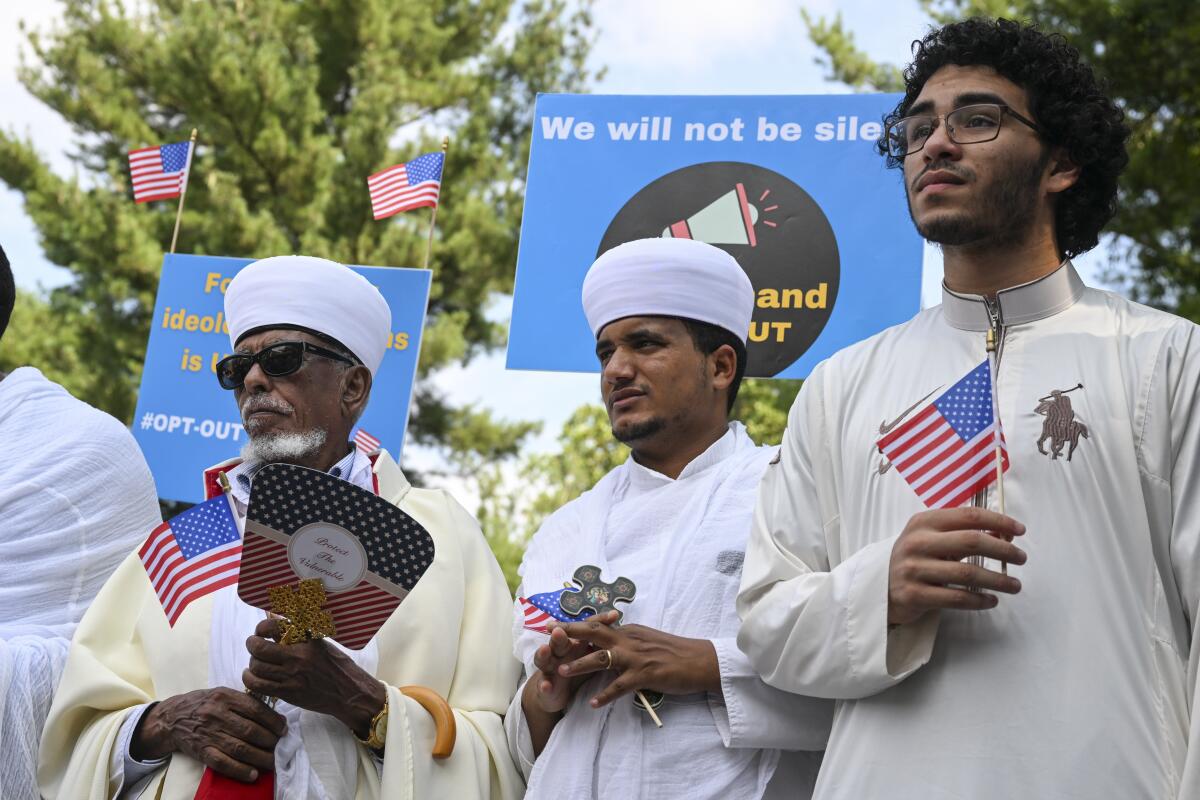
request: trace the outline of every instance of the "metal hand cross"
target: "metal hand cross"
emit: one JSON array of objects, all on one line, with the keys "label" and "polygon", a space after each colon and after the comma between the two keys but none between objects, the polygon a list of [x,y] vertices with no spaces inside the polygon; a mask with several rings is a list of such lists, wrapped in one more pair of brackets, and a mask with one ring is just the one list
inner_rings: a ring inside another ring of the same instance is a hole
[{"label": "metal hand cross", "polygon": [[632,602],[637,591],[634,582],[622,576],[610,584],[602,581],[600,568],[593,565],[583,565],[574,572],[573,581],[581,587],[578,591],[566,591],[561,594],[559,604],[563,611],[572,617],[576,617],[584,611],[591,611],[594,615],[613,610],[620,611],[614,607],[616,602]]}]

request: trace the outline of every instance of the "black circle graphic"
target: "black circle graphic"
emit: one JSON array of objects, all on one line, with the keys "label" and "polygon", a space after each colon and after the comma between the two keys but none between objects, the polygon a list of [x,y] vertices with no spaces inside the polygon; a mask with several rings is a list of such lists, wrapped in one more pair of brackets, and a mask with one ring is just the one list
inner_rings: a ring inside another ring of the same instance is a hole
[{"label": "black circle graphic", "polygon": [[657,178],[633,195],[613,218],[600,243],[597,254],[634,239],[673,235],[705,241],[731,253],[751,279],[757,297],[748,345],[747,376],[774,377],[801,356],[819,336],[831,314],[839,289],[840,265],[837,241],[825,214],[809,194],[785,176],[760,166],[741,162],[708,162],[688,166]]}]

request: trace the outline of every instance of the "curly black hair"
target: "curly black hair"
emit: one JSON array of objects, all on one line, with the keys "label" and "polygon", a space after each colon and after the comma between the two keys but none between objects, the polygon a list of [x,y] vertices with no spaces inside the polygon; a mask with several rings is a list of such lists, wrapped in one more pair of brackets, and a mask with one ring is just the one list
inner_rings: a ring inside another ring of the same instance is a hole
[{"label": "curly black hair", "polygon": [[[1124,122],[1124,113],[1116,106],[1091,68],[1061,34],[1046,34],[1033,25],[1005,19],[972,18],[934,30],[913,44],[914,60],[904,71],[905,95],[895,109],[884,118],[885,127],[905,115],[931,76],[945,65],[989,67],[1027,92],[1033,117],[1044,130],[1049,144],[1063,147],[1081,171],[1078,183],[1059,195],[1055,209],[1055,230],[1061,257],[1070,258],[1096,247],[1099,234],[1116,211],[1118,177],[1129,161],[1125,145],[1130,133]],[[877,147],[891,169],[903,162],[887,153],[886,142],[882,137]]]}]

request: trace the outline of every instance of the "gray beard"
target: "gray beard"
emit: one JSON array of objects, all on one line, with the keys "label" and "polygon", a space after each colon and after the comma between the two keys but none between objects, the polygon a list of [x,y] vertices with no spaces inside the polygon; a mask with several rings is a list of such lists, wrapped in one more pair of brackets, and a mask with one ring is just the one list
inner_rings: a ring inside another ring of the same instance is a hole
[{"label": "gray beard", "polygon": [[267,464],[280,462],[285,463],[298,463],[317,453],[324,445],[328,435],[326,429],[316,428],[302,433],[266,434],[251,438],[242,448],[241,455],[244,462],[250,462]]}]

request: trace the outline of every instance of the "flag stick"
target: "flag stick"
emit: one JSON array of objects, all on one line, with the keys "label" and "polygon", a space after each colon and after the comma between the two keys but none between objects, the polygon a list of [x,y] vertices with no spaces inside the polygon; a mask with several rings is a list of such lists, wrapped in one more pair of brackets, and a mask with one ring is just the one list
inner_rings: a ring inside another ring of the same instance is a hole
[{"label": "flag stick", "polygon": [[[427,244],[424,261],[424,268],[428,270],[431,255],[437,211],[441,204],[440,199],[441,187],[439,184],[439,199],[432,209],[428,233]],[[443,161],[441,179],[440,183],[444,184],[446,162],[445,158],[448,150],[449,138],[444,136],[442,144]]]},{"label": "flag stick", "polygon": [[[997,344],[995,330],[990,327],[987,334],[987,348],[991,382],[991,391],[993,410],[993,435],[995,458],[998,510],[1000,514],[1005,514],[1005,500],[1004,491],[1000,417],[998,410],[998,392],[996,383],[997,367]],[[1002,574],[1007,575],[1007,561],[1001,561],[1001,568]]]},{"label": "flag stick", "polygon": [[656,712],[641,690],[635,690],[637,696],[652,719],[658,728],[662,728],[663,724]]},{"label": "flag stick", "polygon": [[176,246],[186,194],[188,183],[190,179],[190,172],[197,136],[197,129],[193,128],[191,132],[187,163],[186,165],[174,229],[169,253],[174,254]]}]

